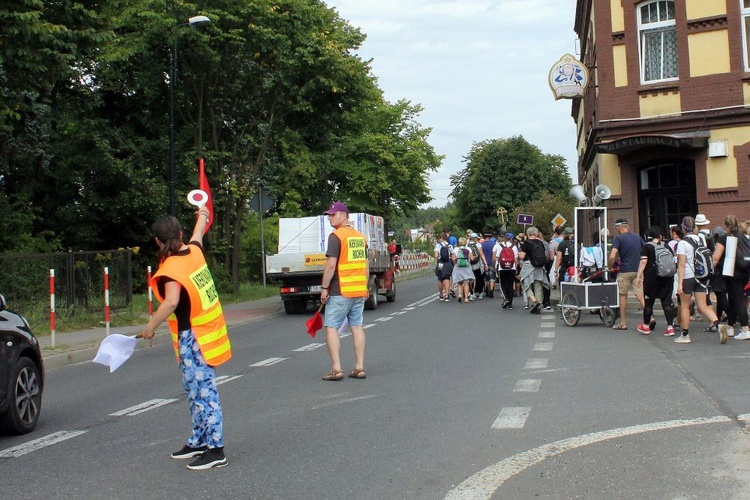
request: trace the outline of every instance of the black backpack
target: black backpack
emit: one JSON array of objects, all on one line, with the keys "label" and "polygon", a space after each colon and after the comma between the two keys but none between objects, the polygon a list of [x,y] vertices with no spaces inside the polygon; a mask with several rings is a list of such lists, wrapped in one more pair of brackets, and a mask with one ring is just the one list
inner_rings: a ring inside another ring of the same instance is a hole
[{"label": "black backpack", "polygon": [[537,267],[541,267],[545,266],[548,262],[548,258],[546,250],[544,245],[541,241],[535,240],[537,241],[531,240],[529,242],[532,246],[532,251],[529,259],[532,266]]},{"label": "black backpack", "polygon": [[450,249],[448,244],[442,244],[441,242],[441,248],[439,252],[439,261],[442,262],[450,262],[451,258],[450,257]]},{"label": "black backpack", "polygon": [[746,271],[750,270],[750,242],[744,235],[740,234],[738,240],[735,261],[735,269],[742,271]]}]

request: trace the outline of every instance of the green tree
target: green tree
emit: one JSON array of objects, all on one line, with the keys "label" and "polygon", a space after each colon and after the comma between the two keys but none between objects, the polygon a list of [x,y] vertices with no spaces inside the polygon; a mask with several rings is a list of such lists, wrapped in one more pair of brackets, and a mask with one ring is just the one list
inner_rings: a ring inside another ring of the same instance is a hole
[{"label": "green tree", "polygon": [[521,135],[510,138],[487,140],[474,144],[465,159],[466,167],[451,177],[452,191],[458,225],[465,227],[479,226],[498,228],[502,225],[500,212],[503,208],[509,215],[547,193],[566,197],[571,185],[571,181],[562,156],[545,154],[537,147],[529,143]]}]

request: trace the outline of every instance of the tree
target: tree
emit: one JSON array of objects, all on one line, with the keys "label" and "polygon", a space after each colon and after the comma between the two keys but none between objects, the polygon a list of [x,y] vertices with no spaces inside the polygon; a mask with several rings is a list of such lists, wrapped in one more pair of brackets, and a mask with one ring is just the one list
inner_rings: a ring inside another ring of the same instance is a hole
[{"label": "tree", "polygon": [[450,178],[453,190],[451,195],[454,201],[458,223],[465,227],[473,227],[478,224],[486,228],[490,227],[497,228],[501,227],[499,212],[502,208],[509,214],[539,198],[545,193],[566,196],[572,183],[562,156],[545,154],[537,147],[529,143],[520,135],[511,138],[488,140],[475,143],[464,160],[466,164],[465,168]]}]

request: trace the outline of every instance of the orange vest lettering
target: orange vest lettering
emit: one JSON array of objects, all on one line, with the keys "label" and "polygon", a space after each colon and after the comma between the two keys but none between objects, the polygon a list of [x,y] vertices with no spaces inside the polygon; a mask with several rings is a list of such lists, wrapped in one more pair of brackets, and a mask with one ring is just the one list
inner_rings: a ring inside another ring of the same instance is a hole
[{"label": "orange vest lettering", "polygon": [[[190,251],[189,255],[173,256],[166,259],[152,278],[151,287],[160,303],[164,300],[157,285],[160,278],[168,277],[180,283],[187,292],[190,300],[190,321],[192,330],[206,363],[211,366],[217,366],[231,359],[231,348],[227,332],[227,327],[212,276],[201,251],[193,245],[189,245]],[[167,320],[175,353],[179,363],[178,336],[178,325],[176,316],[172,314]]]},{"label": "orange vest lettering", "polygon": [[342,295],[349,298],[368,297],[368,271],[367,266],[368,262],[365,238],[360,232],[348,227],[340,227],[333,233],[340,241],[340,250],[337,265],[337,274]]}]

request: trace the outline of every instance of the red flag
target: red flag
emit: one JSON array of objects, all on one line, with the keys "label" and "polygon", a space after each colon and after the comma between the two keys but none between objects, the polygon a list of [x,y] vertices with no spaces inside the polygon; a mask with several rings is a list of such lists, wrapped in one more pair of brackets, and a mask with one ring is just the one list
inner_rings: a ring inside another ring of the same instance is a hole
[{"label": "red flag", "polygon": [[306,321],[307,333],[313,338],[315,338],[317,331],[323,327],[323,319],[320,313],[323,307],[322,302],[320,306],[312,317]]},{"label": "red flag", "polygon": [[214,220],[214,213],[213,200],[209,184],[205,172],[204,161],[202,157],[199,161],[199,189],[203,190],[208,195],[208,199],[205,205],[208,209],[209,213],[209,220],[204,230],[204,234],[208,231],[212,224]]}]

